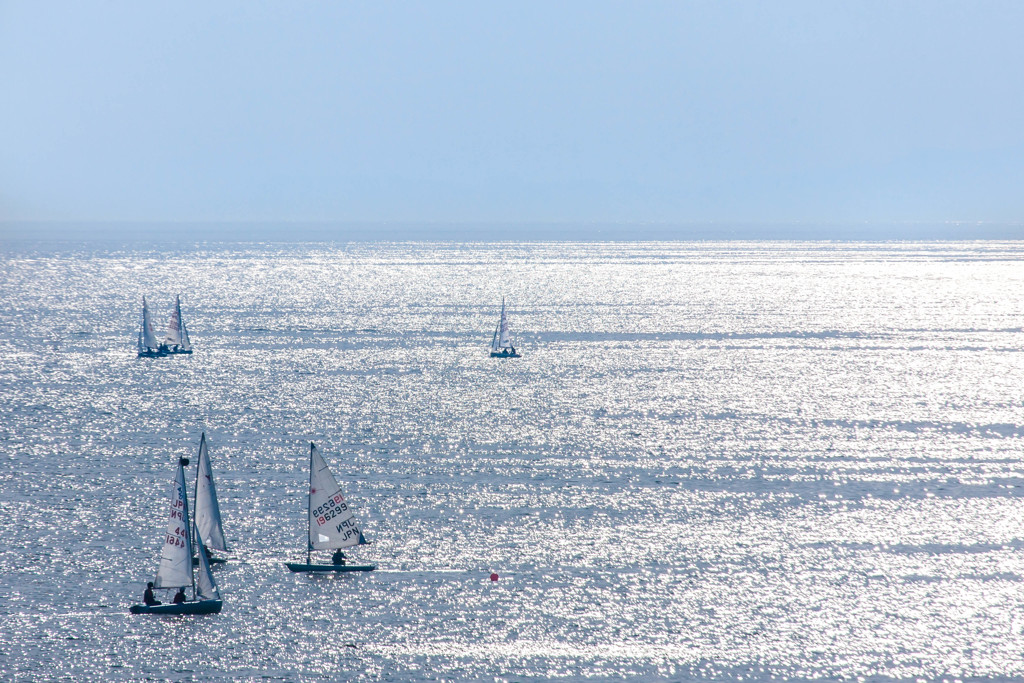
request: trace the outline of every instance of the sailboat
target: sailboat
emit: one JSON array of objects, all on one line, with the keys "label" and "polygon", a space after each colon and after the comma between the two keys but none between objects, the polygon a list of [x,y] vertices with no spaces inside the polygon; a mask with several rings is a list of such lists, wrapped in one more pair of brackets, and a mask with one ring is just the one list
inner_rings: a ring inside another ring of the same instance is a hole
[{"label": "sailboat", "polygon": [[[197,461],[197,469],[194,493],[194,516],[196,545],[206,550],[208,559],[211,564],[226,563],[225,559],[209,555],[209,549],[228,551],[222,523],[205,434],[202,432]],[[200,559],[193,556],[193,564],[198,566]]]},{"label": "sailboat", "polygon": [[158,344],[153,330],[151,317],[145,297],[143,295],[143,313],[141,326],[138,337],[138,358],[149,358],[165,356],[167,353],[163,346]]},{"label": "sailboat", "polygon": [[187,329],[181,314],[180,295],[177,295],[176,302],[168,326],[167,333],[160,347],[166,354],[192,354],[192,349]]},{"label": "sailboat", "polygon": [[490,357],[495,358],[517,358],[521,357],[511,342],[505,304],[505,300],[503,296],[500,320],[496,328],[492,341]]},{"label": "sailboat", "polygon": [[312,441],[310,447],[310,476],[308,500],[308,538],[306,563],[285,563],[291,572],[340,572],[371,571],[377,568],[373,565],[356,565],[339,563],[323,564],[312,564],[312,550],[340,549],[367,543],[333,475]]},{"label": "sailboat", "polygon": [[130,613],[137,614],[190,615],[220,613],[222,606],[222,600],[212,575],[206,553],[199,544],[199,577],[197,582],[192,563],[193,527],[190,523],[189,509],[183,468],[189,464],[187,457],[178,460],[178,467],[170,501],[170,514],[159,567],[155,581],[155,588],[184,588],[191,585],[193,599],[178,603],[148,605],[144,604],[130,606]]}]

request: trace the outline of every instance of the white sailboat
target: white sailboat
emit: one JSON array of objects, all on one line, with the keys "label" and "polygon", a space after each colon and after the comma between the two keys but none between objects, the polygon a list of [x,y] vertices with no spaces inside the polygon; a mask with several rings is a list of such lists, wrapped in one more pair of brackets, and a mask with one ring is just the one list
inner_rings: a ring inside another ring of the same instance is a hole
[{"label": "white sailboat", "polygon": [[184,592],[185,587],[191,586],[193,599],[171,604],[151,604],[133,605],[129,611],[134,614],[190,615],[218,613],[222,608],[222,602],[210,569],[206,555],[201,545],[199,551],[199,580],[197,585],[192,564],[192,533],[184,474],[184,467],[190,463],[187,458],[180,458],[170,501],[170,511],[160,563],[154,583],[156,588],[179,588]]},{"label": "white sailboat", "polygon": [[143,306],[142,321],[138,339],[138,357],[144,357],[148,358],[164,356],[166,352],[163,348],[157,341],[153,329],[152,322],[145,296],[143,296]]},{"label": "white sailboat", "polygon": [[[207,552],[208,559],[212,564],[225,563],[225,559],[208,556],[209,549],[224,551],[228,550],[222,524],[205,433],[202,433],[197,460],[197,468],[194,498],[195,539],[197,546],[202,546]],[[200,558],[195,558],[193,563],[198,563]]]},{"label": "white sailboat", "polygon": [[180,295],[177,295],[176,302],[168,326],[167,333],[160,348],[169,354],[192,354],[192,349],[187,330],[181,312]]},{"label": "white sailboat", "polygon": [[[341,549],[367,543],[352,512],[327,464],[311,441],[310,446],[310,476],[308,500],[308,538],[306,563],[285,563],[292,572],[337,572],[370,571],[375,569],[375,565],[357,565],[345,564]],[[312,550],[337,550],[331,564],[312,564]]]},{"label": "white sailboat", "polygon": [[500,320],[496,328],[492,341],[490,356],[500,358],[518,358],[522,356],[516,350],[511,341],[504,297],[502,297],[502,303]]}]

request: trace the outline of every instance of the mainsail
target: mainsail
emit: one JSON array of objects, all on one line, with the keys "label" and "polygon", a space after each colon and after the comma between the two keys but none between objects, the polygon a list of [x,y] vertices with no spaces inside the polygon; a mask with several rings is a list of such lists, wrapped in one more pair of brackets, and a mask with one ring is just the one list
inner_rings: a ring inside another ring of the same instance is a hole
[{"label": "mainsail", "polygon": [[182,340],[181,327],[181,320],[180,297],[176,297],[176,303],[169,322],[167,333],[164,340],[164,344],[168,346],[176,346],[180,345]]},{"label": "mainsail", "polygon": [[180,460],[170,502],[170,511],[166,535],[161,555],[161,560],[155,581],[155,586],[160,588],[173,587],[181,587],[193,584],[192,571],[192,558],[187,497],[184,478],[184,466],[188,460]]},{"label": "mainsail", "polygon": [[141,335],[140,350],[149,349],[155,350],[159,347],[153,330],[152,323],[147,303],[145,297],[143,297],[143,315]]},{"label": "mainsail", "polygon": [[365,542],[354,515],[345,501],[337,482],[313,443],[310,443],[309,537],[309,548],[318,550],[344,548]]},{"label": "mainsail", "polygon": [[217,550],[226,551],[227,547],[219,509],[205,434],[202,433],[198,456],[195,501],[195,516],[196,536],[200,543]]},{"label": "mainsail", "polygon": [[509,328],[505,306],[505,300],[503,296],[500,321],[492,342],[492,351],[498,351],[502,349],[511,348],[512,345],[510,337]]}]

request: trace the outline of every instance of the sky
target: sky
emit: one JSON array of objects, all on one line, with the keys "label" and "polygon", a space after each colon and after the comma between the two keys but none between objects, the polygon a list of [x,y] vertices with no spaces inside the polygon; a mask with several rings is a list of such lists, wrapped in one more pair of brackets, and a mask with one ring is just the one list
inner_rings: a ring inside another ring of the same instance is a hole
[{"label": "sky", "polygon": [[770,2],[691,1],[647,2],[396,3],[220,1],[192,2],[0,0],[0,224],[46,221],[339,223],[518,224],[1024,224],[1024,2],[778,0]]}]

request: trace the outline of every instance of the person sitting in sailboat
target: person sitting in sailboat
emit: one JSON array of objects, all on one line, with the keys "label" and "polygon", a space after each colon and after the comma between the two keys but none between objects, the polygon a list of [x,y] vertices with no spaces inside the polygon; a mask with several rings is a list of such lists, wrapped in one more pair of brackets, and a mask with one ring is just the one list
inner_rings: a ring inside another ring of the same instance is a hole
[{"label": "person sitting in sailboat", "polygon": [[153,582],[148,582],[147,587],[144,593],[144,604],[148,606],[153,606],[162,604],[163,603],[157,600],[156,601],[153,590],[154,586]]},{"label": "person sitting in sailboat", "polygon": [[332,563],[335,565],[345,565],[346,561],[346,557],[340,548],[333,553],[332,558]]},{"label": "person sitting in sailboat", "polygon": [[186,596],[184,587],[180,587],[174,596],[173,601],[174,604],[178,604],[186,602]]}]

